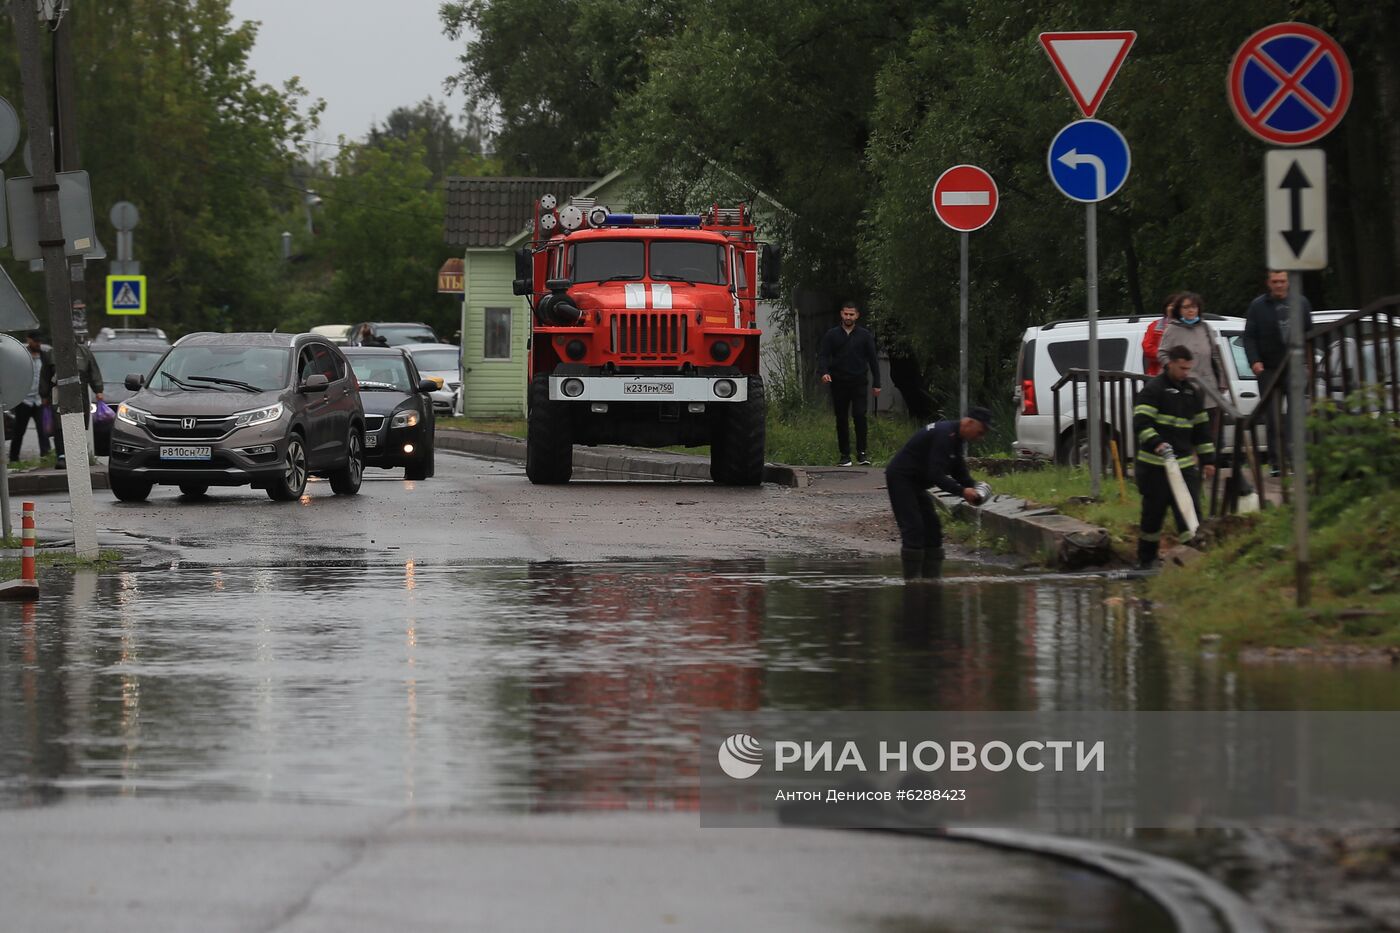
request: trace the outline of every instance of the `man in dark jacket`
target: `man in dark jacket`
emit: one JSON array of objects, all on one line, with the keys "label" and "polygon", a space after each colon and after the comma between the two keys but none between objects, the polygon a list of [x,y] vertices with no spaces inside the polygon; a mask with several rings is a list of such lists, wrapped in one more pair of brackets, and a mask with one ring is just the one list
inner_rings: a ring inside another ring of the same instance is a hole
[{"label": "man in dark jacket", "polygon": [[[1289,276],[1286,271],[1270,270],[1266,279],[1267,291],[1254,299],[1248,307],[1243,338],[1247,359],[1258,382],[1261,394],[1285,361],[1288,348],[1289,312],[1288,308]],[[1276,471],[1282,466],[1281,448],[1278,441],[1274,419],[1265,418],[1270,460]],[[1305,331],[1311,328],[1311,304],[1305,296],[1300,296]],[[1286,417],[1282,425],[1284,443],[1288,438],[1288,425]]]},{"label": "man in dark jacket", "polygon": [[[92,353],[85,343],[76,343],[76,362],[77,374],[83,390],[82,412],[85,425],[90,422],[90,409],[93,399],[99,401],[103,399],[103,384],[100,370]],[[40,372],[40,393],[46,405],[54,396],[56,369],[52,359],[52,350],[46,350],[42,357]],[[54,443],[57,455],[56,466],[61,469],[66,468],[65,448],[61,414],[56,408],[54,420]],[[89,390],[94,394],[89,398]]]},{"label": "man in dark jacket", "polygon": [[987,408],[974,407],[960,421],[948,420],[927,425],[914,434],[891,460],[886,469],[887,490],[901,537],[901,553],[906,577],[933,576],[944,557],[941,523],[926,490],[934,486],[974,504],[980,501],[965,461],[965,444],[980,439],[990,426],[992,415]]},{"label": "man in dark jacket", "polygon": [[854,301],[847,301],[841,309],[841,324],[828,331],[821,340],[818,350],[817,373],[823,383],[830,384],[835,415],[841,466],[852,466],[847,419],[849,413],[855,424],[857,458],[862,465],[870,465],[867,449],[868,428],[866,416],[867,402],[867,370],[871,373],[874,393],[878,398],[881,390],[880,372],[875,341],[870,331],[856,325],[860,312]]},{"label": "man in dark jacket", "polygon": [[1138,553],[1139,567],[1150,570],[1156,566],[1162,528],[1168,507],[1173,511],[1181,541],[1189,540],[1190,534],[1172,493],[1166,469],[1167,457],[1174,457],[1191,496],[1193,506],[1199,515],[1201,474],[1208,480],[1214,475],[1215,448],[1210,435],[1210,421],[1197,386],[1188,379],[1195,362],[1188,347],[1178,345],[1169,349],[1167,363],[1163,372],[1147,382],[1135,397],[1133,425],[1138,445],[1135,463],[1135,479],[1142,496]]}]

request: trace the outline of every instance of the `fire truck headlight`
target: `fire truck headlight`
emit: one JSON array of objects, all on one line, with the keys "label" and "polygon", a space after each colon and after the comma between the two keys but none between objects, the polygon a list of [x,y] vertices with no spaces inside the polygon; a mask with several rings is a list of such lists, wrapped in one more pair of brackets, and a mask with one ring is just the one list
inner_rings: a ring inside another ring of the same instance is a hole
[{"label": "fire truck headlight", "polygon": [[586,347],[582,340],[575,338],[568,342],[565,349],[568,357],[573,360],[579,360],[583,358],[586,352]]},{"label": "fire truck headlight", "polygon": [[584,384],[580,379],[574,378],[570,378],[563,381],[561,388],[562,393],[567,397],[574,398],[581,396],[584,391]]},{"label": "fire truck headlight", "polygon": [[726,379],[721,379],[714,383],[713,390],[716,396],[723,399],[727,399],[733,397],[736,392],[736,385],[732,380]]},{"label": "fire truck headlight", "polygon": [[726,360],[729,357],[731,350],[729,343],[722,340],[716,340],[711,347],[711,353],[713,358],[720,361]]}]

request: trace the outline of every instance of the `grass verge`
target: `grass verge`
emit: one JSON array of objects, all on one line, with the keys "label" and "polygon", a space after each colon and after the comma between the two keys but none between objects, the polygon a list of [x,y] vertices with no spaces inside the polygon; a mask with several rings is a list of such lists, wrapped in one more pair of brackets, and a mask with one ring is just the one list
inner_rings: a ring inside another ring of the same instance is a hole
[{"label": "grass verge", "polygon": [[[122,556],[120,552],[113,550],[101,550],[97,557],[92,559],[80,558],[70,552],[39,548],[36,552],[36,569],[40,574],[47,569],[64,569],[87,568],[104,569],[121,560]],[[0,580],[18,579],[22,571],[20,558],[0,558]],[[5,548],[17,548],[21,546],[18,539],[13,537],[4,541]]]},{"label": "grass verge", "polygon": [[479,419],[455,416],[445,417],[439,416],[435,422],[437,426],[462,430],[501,434],[521,438],[526,436],[526,423],[524,419]]},{"label": "grass verge", "polygon": [[25,459],[17,461],[10,461],[7,468],[9,473],[21,473],[44,468],[52,468],[56,461],[56,452],[51,450],[48,454],[36,459]]},{"label": "grass verge", "polygon": [[[1141,498],[1134,484],[1126,479],[1121,490],[1115,477],[1102,483],[1100,501],[1089,501],[1091,486],[1088,469],[1080,467],[1048,466],[1041,470],[1011,473],[995,478],[992,484],[995,492],[1020,498],[1040,506],[1052,507],[1065,514],[1108,531],[1115,554],[1127,561],[1135,560],[1139,520],[1141,512]],[[1169,516],[1163,539],[1164,551],[1177,543],[1172,531],[1173,523]]]},{"label": "grass verge", "polygon": [[1310,537],[1311,608],[1299,611],[1295,605],[1292,508],[1276,508],[1256,515],[1188,568],[1170,568],[1151,583],[1149,593],[1162,604],[1158,611],[1175,637],[1193,645],[1204,634],[1221,635],[1222,648],[1311,646],[1331,642],[1383,647],[1400,645],[1400,489],[1393,489],[1333,511],[1321,503],[1310,516],[1316,524]]}]

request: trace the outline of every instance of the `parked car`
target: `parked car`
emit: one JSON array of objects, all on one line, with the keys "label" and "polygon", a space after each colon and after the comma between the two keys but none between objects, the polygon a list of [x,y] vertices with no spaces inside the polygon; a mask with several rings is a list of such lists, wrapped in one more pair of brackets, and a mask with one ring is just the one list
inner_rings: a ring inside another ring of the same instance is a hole
[{"label": "parked car", "polygon": [[[167,347],[152,340],[124,340],[112,339],[91,344],[90,350],[98,366],[104,387],[104,401],[114,409],[135,393],[123,384],[128,373],[148,376],[166,351]],[[93,421],[94,455],[109,456],[113,421]]]},{"label": "parked car", "polygon": [[337,346],[345,346],[349,344],[351,325],[347,324],[331,324],[312,327],[309,333],[324,337]]},{"label": "parked car", "polygon": [[369,327],[374,342],[366,345],[383,346],[398,346],[410,344],[438,344],[440,340],[429,325],[421,323],[386,322],[362,322],[351,327],[349,336],[350,346],[362,345],[361,336],[364,327]]},{"label": "parked car", "polygon": [[152,341],[168,346],[170,343],[165,332],[159,328],[125,328],[117,329],[105,327],[98,330],[88,342],[92,345],[98,345],[108,341]]},{"label": "parked car", "polygon": [[137,371],[126,376],[125,386],[136,393],[119,405],[111,439],[108,475],[112,493],[121,501],[144,501],[155,484],[176,484],[187,497],[203,496],[210,486],[248,485],[265,490],[273,500],[290,501],[302,497],[309,475],[326,476],[336,495],[353,495],[360,489],[364,459],[365,414],[353,374],[343,354],[323,338],[311,334],[201,333],[184,337],[165,353],[148,378]]},{"label": "parked car", "polygon": [[422,377],[411,358],[403,348],[379,348],[357,347],[344,350],[358,381],[365,412],[365,456],[367,465],[389,469],[404,466],[406,480],[423,480],[435,473],[435,418],[430,393],[437,389],[437,383]]},{"label": "parked car", "polygon": [[456,411],[458,395],[461,389],[460,348],[453,344],[405,344],[401,349],[411,357],[423,377],[440,381],[440,386],[432,394],[434,411],[440,415],[449,415]]},{"label": "parked car", "polygon": [[[1012,451],[1017,457],[1055,459],[1061,462],[1084,459],[1083,451],[1071,450],[1077,423],[1080,447],[1087,451],[1087,392],[1081,387],[1076,411],[1068,384],[1060,392],[1060,424],[1054,424],[1054,395],[1052,388],[1067,370],[1088,368],[1088,320],[1074,319],[1029,328],[1023,333],[1014,392],[1016,437]],[[1098,324],[1099,366],[1101,371],[1145,372],[1141,344],[1147,326],[1160,316],[1100,317]],[[1204,316],[1216,332],[1234,404],[1245,415],[1258,403],[1259,386],[1247,362],[1243,341],[1245,319],[1208,314]]]}]

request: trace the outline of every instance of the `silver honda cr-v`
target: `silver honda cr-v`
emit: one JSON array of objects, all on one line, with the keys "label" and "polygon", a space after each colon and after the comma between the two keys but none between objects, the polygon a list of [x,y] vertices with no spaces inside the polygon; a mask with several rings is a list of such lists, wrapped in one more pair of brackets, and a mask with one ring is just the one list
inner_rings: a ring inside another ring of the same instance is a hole
[{"label": "silver honda cr-v", "polygon": [[128,374],[124,383],[137,393],[120,405],[112,431],[108,475],[111,492],[121,501],[142,501],[156,484],[176,485],[188,497],[203,496],[211,486],[251,485],[265,490],[273,500],[291,501],[302,497],[309,475],[327,476],[336,495],[353,495],[359,490],[362,478],[364,415],[355,377],[342,354],[326,339],[313,334],[199,333],[180,339],[148,374]]}]

